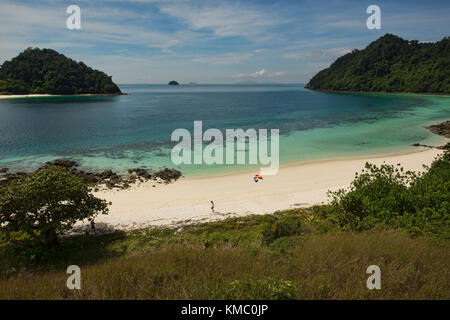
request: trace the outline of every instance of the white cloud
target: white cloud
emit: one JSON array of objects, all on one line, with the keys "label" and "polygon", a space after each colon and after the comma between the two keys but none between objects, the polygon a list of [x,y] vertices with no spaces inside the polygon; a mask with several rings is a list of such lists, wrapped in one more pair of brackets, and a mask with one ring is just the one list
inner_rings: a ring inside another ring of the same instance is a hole
[{"label": "white cloud", "polygon": [[[64,7],[46,6],[42,5],[34,7],[6,2],[1,2],[0,7],[0,33],[1,41],[0,48],[9,50],[8,54],[1,52],[4,56],[14,55],[28,46],[40,46],[60,48],[94,46],[102,43],[127,44],[143,45],[152,48],[158,48],[167,53],[171,48],[181,45],[184,41],[193,41],[197,36],[194,32],[182,31],[170,33],[163,33],[149,29],[136,23],[138,21],[146,21],[146,13],[139,13],[127,10],[106,7],[98,8],[81,6],[82,22],[82,29],[73,31],[67,30],[65,24],[67,17]],[[135,24],[123,23],[128,19],[132,19]]]},{"label": "white cloud", "polygon": [[248,37],[263,33],[270,28],[285,22],[275,14],[266,12],[254,7],[244,6],[237,4],[224,3],[217,7],[194,6],[186,4],[178,5],[163,5],[159,8],[162,12],[168,14],[181,20],[188,24],[193,30],[211,29],[216,36],[224,37],[227,36],[243,36]]},{"label": "white cloud", "polygon": [[291,52],[283,54],[282,56],[287,59],[293,59],[297,60],[308,59],[321,59],[326,58],[324,59],[336,58],[346,54],[352,51],[352,49],[350,48],[333,48],[329,49],[325,49],[309,51]]},{"label": "white cloud", "polygon": [[264,69],[262,69],[258,71],[253,73],[247,74],[242,73],[235,76],[237,78],[259,78],[263,76],[263,75],[267,73],[268,72]]},{"label": "white cloud", "polygon": [[204,55],[198,55],[191,59],[192,61],[201,63],[214,64],[220,65],[223,64],[237,64],[242,62],[243,61],[248,59],[254,55],[250,53],[236,54],[238,53],[225,53],[223,54],[210,56]]}]

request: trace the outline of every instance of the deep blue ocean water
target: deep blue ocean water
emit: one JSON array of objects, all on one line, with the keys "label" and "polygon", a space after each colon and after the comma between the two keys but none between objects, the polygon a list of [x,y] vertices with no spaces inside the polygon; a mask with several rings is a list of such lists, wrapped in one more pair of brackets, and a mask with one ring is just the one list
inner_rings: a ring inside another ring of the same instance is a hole
[{"label": "deep blue ocean water", "polygon": [[108,168],[121,172],[129,168],[142,167],[157,169],[164,166],[178,168],[186,175],[212,174],[237,170],[245,170],[248,166],[236,165],[210,166],[206,165],[176,166],[170,161],[170,150],[177,143],[169,141],[172,131],[178,128],[192,129],[194,120],[203,120],[203,129],[214,128],[223,129],[248,128],[276,128],[280,130],[280,160],[282,164],[323,159],[405,151],[412,149],[412,143],[435,144],[445,143],[445,139],[429,132],[424,126],[449,119],[450,113],[450,97],[418,95],[354,94],[319,93],[304,89],[302,85],[186,85],[177,86],[155,85],[120,85],[121,89],[130,95],[111,97],[43,97],[0,100],[0,167],[29,171],[36,168],[44,162],[58,158],[69,158],[79,161],[83,168],[96,171]]}]

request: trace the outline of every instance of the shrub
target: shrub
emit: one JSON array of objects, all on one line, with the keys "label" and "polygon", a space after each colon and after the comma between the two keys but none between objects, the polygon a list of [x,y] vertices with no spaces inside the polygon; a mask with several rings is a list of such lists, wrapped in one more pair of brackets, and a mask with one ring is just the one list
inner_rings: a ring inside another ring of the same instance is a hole
[{"label": "shrub", "polygon": [[379,167],[375,165],[367,163],[361,174],[357,173],[348,190],[341,189],[335,192],[329,192],[334,216],[343,229],[361,230],[369,229],[381,222],[393,227],[402,227],[418,233],[429,231],[435,233],[447,232],[450,225],[450,154],[447,150],[443,155],[434,161],[429,169],[423,173],[405,172],[400,165],[395,166],[384,164]]},{"label": "shrub", "polygon": [[262,242],[265,244],[269,244],[278,238],[295,235],[301,235],[301,223],[299,217],[292,216],[290,215],[281,217],[274,222],[265,224],[262,231]]},{"label": "shrub", "polygon": [[268,278],[261,280],[251,280],[243,281],[237,280],[230,283],[227,293],[227,299],[248,299],[271,300],[291,300],[296,298],[297,287],[293,282],[281,279]]}]

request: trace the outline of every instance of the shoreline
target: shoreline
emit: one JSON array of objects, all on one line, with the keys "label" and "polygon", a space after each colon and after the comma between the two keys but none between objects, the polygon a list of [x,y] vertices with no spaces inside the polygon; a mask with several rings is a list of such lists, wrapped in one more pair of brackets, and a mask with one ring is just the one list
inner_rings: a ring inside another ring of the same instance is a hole
[{"label": "shoreline", "polygon": [[127,95],[126,93],[114,94],[102,94],[98,93],[100,94],[71,94],[65,95],[59,94],[33,94],[13,95],[0,95],[0,99],[11,99],[26,98],[30,98],[51,97],[72,97],[93,96],[114,96]]},{"label": "shoreline", "polygon": [[398,95],[417,95],[438,96],[450,96],[450,93],[446,93],[420,92],[396,92],[374,91],[363,91],[341,90],[333,90],[319,89],[315,89],[305,86],[304,88],[312,91],[326,93],[338,93],[369,94],[377,94]]},{"label": "shoreline", "polygon": [[[301,161],[300,162],[296,161],[282,164],[280,163],[279,169],[283,169],[319,163],[335,162],[356,160],[373,159],[387,158],[399,156],[409,155],[422,152],[429,150],[437,150],[442,151],[438,148],[445,146],[445,144],[438,146],[431,146],[421,145],[415,146],[414,145],[415,149],[396,152],[381,153],[351,156],[333,157],[325,159],[321,159]],[[259,173],[259,169],[243,169],[241,170],[232,172],[214,173],[209,175],[199,176],[183,176],[183,179],[196,180],[203,179],[224,177],[237,175],[242,174],[250,174]]]},{"label": "shoreline", "polygon": [[[245,173],[236,173],[231,175],[199,178],[183,178],[173,184],[163,184],[153,181],[149,181],[125,190],[105,190],[94,192],[95,196],[112,202],[109,215],[97,216],[95,221],[111,230],[129,230],[153,227],[168,227],[179,228],[187,224],[215,221],[231,217],[272,213],[279,210],[308,207],[328,202],[327,191],[347,188],[357,172],[362,170],[366,161],[379,165],[383,163],[394,164],[401,163],[405,170],[422,171],[422,165],[429,165],[444,150],[422,148],[418,151],[386,156],[380,155],[347,159],[318,161],[305,164],[280,167],[279,174],[272,176],[265,176],[263,181],[255,183],[252,175]],[[85,220],[76,226],[75,230],[89,226]],[[210,200],[215,202],[215,212],[211,213]]]}]

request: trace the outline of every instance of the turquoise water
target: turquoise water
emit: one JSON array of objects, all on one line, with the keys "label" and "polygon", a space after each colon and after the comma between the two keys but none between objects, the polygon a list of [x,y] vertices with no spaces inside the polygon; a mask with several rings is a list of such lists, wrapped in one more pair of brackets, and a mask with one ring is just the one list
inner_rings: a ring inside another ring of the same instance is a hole
[{"label": "turquoise water", "polygon": [[170,87],[163,85],[120,85],[121,89],[130,95],[114,97],[46,97],[0,100],[0,167],[8,167],[14,170],[30,171],[45,162],[57,158],[69,158],[79,161],[84,169],[98,171],[107,168],[122,172],[129,168],[142,167],[157,169],[165,166],[179,169],[187,176],[217,174],[260,167],[256,165],[173,165],[169,154],[176,143],[170,141],[172,131],[178,128],[185,128],[192,131],[194,120],[203,120],[203,129],[216,128],[220,130],[242,128],[280,129],[280,163],[284,164],[325,159],[407,151],[415,149],[410,144],[419,143],[432,145],[445,143],[445,139],[429,132],[424,126],[450,119],[450,97],[445,96],[317,93],[304,89],[302,85],[203,85]]}]

